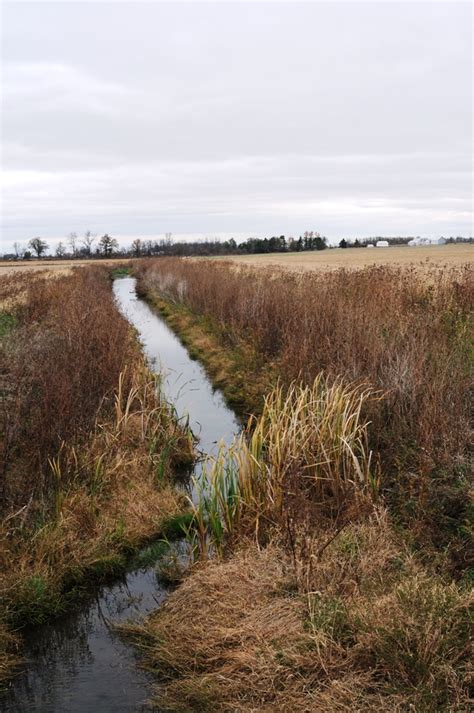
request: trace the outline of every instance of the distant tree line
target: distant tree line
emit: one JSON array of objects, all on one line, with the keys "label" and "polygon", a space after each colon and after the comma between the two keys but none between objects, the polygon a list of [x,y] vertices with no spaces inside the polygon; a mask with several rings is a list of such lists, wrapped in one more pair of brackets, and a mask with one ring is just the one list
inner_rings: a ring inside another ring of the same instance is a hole
[{"label": "distant tree line", "polygon": [[156,240],[145,240],[135,239],[126,254],[134,257],[163,255],[168,256],[202,256],[248,254],[301,251],[305,250],[323,250],[328,247],[327,239],[312,231],[308,231],[297,239],[291,237],[287,240],[284,235],[267,238],[250,238],[238,244],[234,238],[227,240],[172,241],[170,233],[164,239]]},{"label": "distant tree line", "polygon": [[[174,241],[168,232],[164,238],[157,240],[143,240],[139,238],[134,239],[130,246],[120,248],[117,240],[106,233],[100,238],[89,230],[81,236],[73,231],[55,247],[53,257],[60,259],[96,259],[114,256],[124,257],[181,256],[201,256],[298,252],[323,250],[329,247],[327,239],[315,231],[307,231],[297,238],[291,237],[287,238],[283,235],[266,238],[249,238],[238,244],[234,238],[224,241],[218,240]],[[13,245],[14,252],[2,255],[4,259],[17,260],[21,259],[44,258],[50,249],[48,243],[40,237],[34,237],[25,245],[15,241]],[[363,248],[370,244],[375,245],[378,240],[387,240],[390,245],[406,245],[415,237],[378,237],[359,239],[341,239],[337,246],[341,248]],[[446,237],[446,243],[473,243],[473,237]]]},{"label": "distant tree line", "polygon": [[[60,241],[55,248],[54,256],[60,259],[91,258],[109,257],[113,255],[128,257],[155,256],[159,255],[174,256],[248,254],[313,250],[323,250],[327,248],[327,239],[312,231],[308,231],[297,239],[291,237],[287,240],[284,235],[267,238],[250,238],[240,243],[233,239],[225,240],[173,241],[170,232],[161,240],[148,240],[134,239],[129,247],[120,248],[117,240],[105,233],[100,239],[89,230],[80,238],[76,232],[71,232],[64,241]],[[38,236],[28,241],[27,247],[14,242],[14,253],[3,256],[12,259],[44,258],[49,249],[48,243]]]},{"label": "distant tree line", "polygon": [[[121,251],[117,240],[107,234],[103,235],[99,240],[96,235],[89,230],[81,237],[75,232],[71,232],[64,241],[59,241],[54,251],[54,255],[48,258],[55,257],[61,259],[65,259],[109,257],[113,254],[128,254],[129,250]],[[45,257],[49,250],[49,246],[47,242],[40,237],[34,237],[27,242],[26,246],[16,241],[13,245],[14,252],[2,256],[8,259],[23,259],[27,260],[33,257],[40,258]]]}]

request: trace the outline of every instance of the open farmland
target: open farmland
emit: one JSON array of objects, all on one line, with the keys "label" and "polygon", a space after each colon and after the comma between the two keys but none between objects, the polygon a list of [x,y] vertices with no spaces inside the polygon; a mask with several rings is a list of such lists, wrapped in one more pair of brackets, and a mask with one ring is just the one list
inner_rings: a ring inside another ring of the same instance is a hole
[{"label": "open farmland", "polygon": [[51,260],[47,259],[35,259],[19,261],[0,261],[0,277],[12,274],[21,274],[34,271],[43,270],[51,271],[62,274],[67,274],[71,267],[91,265],[91,264],[112,265],[125,261],[121,258],[100,259],[100,261],[92,260],[71,259],[65,260]]},{"label": "open farmland", "polygon": [[474,245],[450,244],[444,246],[396,247],[367,249],[368,248],[353,248],[345,249],[337,248],[320,251],[312,251],[293,253],[278,253],[230,256],[225,258],[242,264],[256,266],[277,266],[299,271],[304,270],[329,270],[343,267],[347,269],[358,269],[374,265],[401,265],[420,264],[428,266],[437,265],[455,266],[474,262]]}]

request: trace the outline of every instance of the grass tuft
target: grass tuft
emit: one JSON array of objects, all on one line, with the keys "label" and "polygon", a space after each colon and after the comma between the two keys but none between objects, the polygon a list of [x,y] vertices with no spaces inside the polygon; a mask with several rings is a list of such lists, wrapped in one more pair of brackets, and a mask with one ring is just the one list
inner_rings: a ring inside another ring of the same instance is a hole
[{"label": "grass tuft", "polygon": [[[229,559],[201,562],[146,623],[126,629],[142,652],[145,667],[155,675],[157,683],[155,703],[166,710],[241,711],[309,711],[336,713],[347,711],[464,711],[470,708],[470,628],[472,624],[472,597],[456,585],[428,573],[393,529],[385,511],[379,509],[362,522],[348,524],[344,539],[335,537],[327,547],[328,528],[313,534],[312,552],[324,551],[314,560],[310,579],[302,580],[288,549],[274,541],[262,549],[245,542]],[[308,567],[308,550],[298,546],[296,555]]]},{"label": "grass tuft", "polygon": [[311,523],[328,517],[341,519],[350,509],[352,518],[376,498],[378,481],[371,467],[371,456],[367,443],[367,424],[360,418],[364,403],[374,396],[368,389],[331,380],[318,375],[311,386],[293,384],[286,390],[279,384],[265,399],[261,415],[250,420],[247,430],[231,444],[230,448],[221,447],[216,458],[208,461],[204,479],[195,482],[194,524],[189,533],[203,558],[212,550],[221,554],[227,541],[238,534],[255,532],[258,540],[263,541],[269,525],[280,525],[289,530],[297,512],[299,521]]}]

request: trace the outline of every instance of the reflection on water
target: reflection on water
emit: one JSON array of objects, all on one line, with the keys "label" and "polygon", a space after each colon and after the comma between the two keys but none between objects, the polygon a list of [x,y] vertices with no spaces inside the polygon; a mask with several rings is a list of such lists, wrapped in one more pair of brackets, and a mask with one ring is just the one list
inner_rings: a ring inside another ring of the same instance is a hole
[{"label": "reflection on water", "polygon": [[[158,584],[153,567],[132,571],[120,582],[100,588],[77,610],[50,624],[30,630],[25,636],[27,663],[24,669],[0,695],[0,710],[6,713],[118,713],[156,710],[146,706],[145,702],[150,692],[151,681],[137,665],[134,650],[112,630],[109,624],[142,617],[157,607],[167,595],[166,590]],[[165,323],[142,301],[136,298],[134,278],[115,280],[114,291],[119,306],[139,332],[149,362],[164,372],[163,389],[167,398],[174,404],[179,415],[188,417],[191,427],[200,440],[199,447],[205,453],[211,453],[219,441],[229,442],[240,429],[239,421],[227,407],[221,394],[213,389],[201,365],[191,360],[186,350]]]},{"label": "reflection on water", "polygon": [[110,629],[110,624],[142,616],[152,611],[166,597],[166,590],[159,587],[154,571],[150,568],[129,573],[125,580],[112,586],[104,587],[97,591],[95,598],[84,604],[81,609],[46,626],[36,628],[29,632],[26,639],[27,662],[26,671],[16,678],[5,694],[1,709],[7,711],[78,712],[95,711],[130,711],[151,710],[143,705],[148,689],[147,676],[137,667],[133,650]]},{"label": "reflection on water", "polygon": [[234,413],[227,407],[221,392],[213,389],[202,366],[199,362],[191,360],[187,351],[164,321],[154,313],[144,301],[136,297],[135,288],[135,278],[125,278],[114,282],[114,291],[125,315],[138,331],[146,354],[150,362],[163,376],[163,390],[168,400],[174,404],[179,416],[189,415],[191,429],[200,439],[199,448],[206,453],[211,453],[220,439],[229,443],[233,435],[239,432],[240,425]]}]

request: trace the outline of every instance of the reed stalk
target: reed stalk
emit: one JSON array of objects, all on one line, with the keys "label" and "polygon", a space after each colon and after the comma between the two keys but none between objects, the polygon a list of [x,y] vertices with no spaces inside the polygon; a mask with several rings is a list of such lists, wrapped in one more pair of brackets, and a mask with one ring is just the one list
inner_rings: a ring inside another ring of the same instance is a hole
[{"label": "reed stalk", "polygon": [[288,498],[297,493],[307,498],[322,510],[342,511],[349,502],[353,505],[377,496],[378,480],[372,464],[372,455],[367,444],[368,422],[361,417],[364,403],[376,396],[372,390],[356,385],[345,385],[341,379],[333,381],[319,373],[311,385],[306,386],[293,382],[287,390],[280,384],[266,397],[261,416],[251,418],[245,431],[227,447],[221,443],[217,456],[207,459],[201,480],[195,481],[194,519],[200,555],[206,558],[211,548],[221,555],[228,539],[243,527],[255,529],[258,535],[260,520],[276,523],[284,519]]}]

